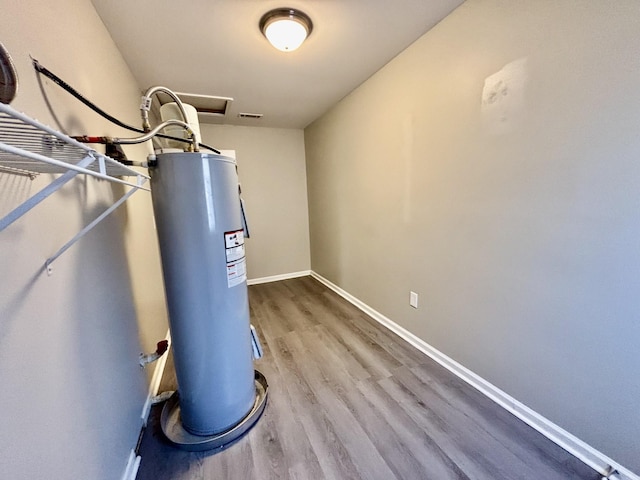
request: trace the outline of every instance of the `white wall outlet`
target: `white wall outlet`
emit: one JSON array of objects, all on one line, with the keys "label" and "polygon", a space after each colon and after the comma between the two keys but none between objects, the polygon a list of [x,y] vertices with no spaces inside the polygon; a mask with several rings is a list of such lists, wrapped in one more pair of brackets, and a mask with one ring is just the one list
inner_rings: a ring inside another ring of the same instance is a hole
[{"label": "white wall outlet", "polygon": [[409,302],[410,306],[417,309],[418,307],[418,294],[415,292],[411,291],[410,294],[410,298]]}]

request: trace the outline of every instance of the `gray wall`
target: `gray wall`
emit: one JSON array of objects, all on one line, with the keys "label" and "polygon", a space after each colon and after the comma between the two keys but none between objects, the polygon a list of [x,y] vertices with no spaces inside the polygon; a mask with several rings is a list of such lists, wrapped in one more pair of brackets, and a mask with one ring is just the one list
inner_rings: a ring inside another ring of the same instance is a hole
[{"label": "gray wall", "polygon": [[[305,131],[312,269],[554,422],[636,472],[640,472],[640,354],[640,247],[640,87],[640,5],[637,1],[469,0]],[[414,311],[408,304],[410,289],[420,294],[420,308]]]},{"label": "gray wall", "polygon": [[304,134],[302,130],[201,124],[201,131],[204,143],[223,149],[236,150],[239,175],[249,223],[251,238],[246,242],[248,279],[255,279],[310,270],[308,212],[307,203]]},{"label": "gray wall", "polygon": [[[0,234],[0,407],[0,477],[10,479],[120,479],[141,427],[140,415],[147,391],[147,380],[137,364],[139,351],[147,349],[166,333],[162,287],[159,265],[147,192],[137,192],[131,200],[53,263],[53,274],[50,278],[42,270],[44,261],[123,192],[122,188],[92,179],[75,179]],[[128,122],[138,124],[139,88],[89,1],[71,0],[56,2],[3,0],[0,9],[0,40],[13,56],[20,76],[20,90],[13,107],[71,134],[104,134],[127,136],[121,129],[116,129],[47,80],[42,84],[55,116],[50,113],[29,60],[30,54],[110,113]],[[33,180],[0,172],[0,212],[2,216],[52,180],[48,174]],[[142,161],[147,153],[144,148],[129,151]]]}]

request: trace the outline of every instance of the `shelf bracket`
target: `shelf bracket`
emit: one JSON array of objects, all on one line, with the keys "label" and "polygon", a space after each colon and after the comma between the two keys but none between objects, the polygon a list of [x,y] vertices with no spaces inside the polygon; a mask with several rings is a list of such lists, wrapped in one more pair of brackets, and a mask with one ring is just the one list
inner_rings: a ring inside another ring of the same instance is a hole
[{"label": "shelf bracket", "polygon": [[[79,172],[75,170],[69,170],[50,183],[41,190],[29,198],[0,220],[0,231],[4,230],[15,221],[49,196],[55,192],[70,180],[74,178]],[[95,159],[91,156],[87,156],[76,165],[83,168],[93,163]]]},{"label": "shelf bracket", "polygon": [[138,190],[146,180],[142,175],[139,179],[137,187],[133,187],[129,190],[118,200],[114,203],[95,219],[86,226],[64,245],[53,255],[45,261],[45,269],[48,275],[52,276],[52,263],[74,244],[84,236],[106,217],[114,211]]}]

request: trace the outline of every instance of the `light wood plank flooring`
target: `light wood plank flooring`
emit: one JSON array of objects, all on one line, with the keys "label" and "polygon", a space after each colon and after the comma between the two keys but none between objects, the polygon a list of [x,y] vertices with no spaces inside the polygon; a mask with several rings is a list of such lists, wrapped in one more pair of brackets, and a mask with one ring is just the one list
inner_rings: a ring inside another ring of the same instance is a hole
[{"label": "light wood plank flooring", "polygon": [[[252,322],[259,332],[266,355],[255,366],[266,375],[270,388],[267,407],[258,424],[238,443],[219,453],[189,453],[167,446],[158,424],[161,406],[154,407],[140,446],[142,459],[138,480],[186,480],[351,479],[392,480],[396,479],[543,480],[595,480],[600,478],[595,472],[491,401],[310,277],[249,287]],[[169,360],[160,391],[176,389],[175,373]]]}]

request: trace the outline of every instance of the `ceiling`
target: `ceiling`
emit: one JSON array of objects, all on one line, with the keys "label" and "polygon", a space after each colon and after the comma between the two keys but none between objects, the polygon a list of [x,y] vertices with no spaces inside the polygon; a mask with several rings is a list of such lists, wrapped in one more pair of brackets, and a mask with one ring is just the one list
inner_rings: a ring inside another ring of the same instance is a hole
[{"label": "ceiling", "polygon": [[[172,0],[91,0],[142,89],[160,84],[174,91],[233,98],[224,117],[208,117],[210,123],[295,128],[304,128],[368,78],[457,7],[463,0],[195,0],[181,2]],[[311,17],[314,27],[311,35],[297,51],[286,53],[274,49],[262,35],[257,26],[261,17],[268,9],[288,7],[302,10]],[[264,114],[261,119],[238,118],[240,112]]]}]

